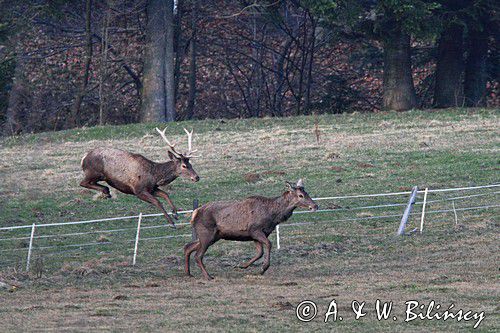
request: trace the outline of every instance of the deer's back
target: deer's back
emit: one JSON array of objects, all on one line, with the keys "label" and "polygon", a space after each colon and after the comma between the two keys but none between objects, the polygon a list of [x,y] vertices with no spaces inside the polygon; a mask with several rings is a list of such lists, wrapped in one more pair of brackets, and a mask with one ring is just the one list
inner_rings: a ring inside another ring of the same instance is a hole
[{"label": "deer's back", "polygon": [[272,199],[261,197],[252,197],[239,201],[222,201],[209,203],[199,208],[193,223],[201,223],[208,227],[216,227],[222,238],[232,238],[231,236],[239,237],[255,229],[271,228],[273,231],[274,227],[273,223],[275,217],[272,213]]},{"label": "deer's back", "polygon": [[102,175],[105,181],[117,182],[125,184],[134,184],[139,181],[142,183],[147,182],[150,177],[153,166],[153,162],[138,154],[134,154],[120,149],[112,148],[104,148],[100,147],[89,151],[82,161],[82,166],[83,170],[93,172]]}]

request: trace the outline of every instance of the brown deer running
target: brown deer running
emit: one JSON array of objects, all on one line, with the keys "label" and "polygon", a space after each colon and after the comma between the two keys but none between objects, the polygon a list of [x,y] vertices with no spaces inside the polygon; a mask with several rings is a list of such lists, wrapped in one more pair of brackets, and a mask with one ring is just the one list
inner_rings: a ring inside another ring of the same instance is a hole
[{"label": "brown deer running", "polygon": [[318,206],[305,191],[303,182],[300,178],[296,185],[287,182],[287,189],[280,197],[268,198],[260,196],[252,196],[241,201],[231,202],[215,202],[209,203],[195,210],[191,220],[192,225],[199,239],[184,246],[185,264],[185,273],[190,277],[190,257],[192,252],[196,251],[195,258],[197,263],[206,279],[213,279],[206,270],[203,261],[203,257],[209,246],[221,239],[240,241],[254,241],[257,252],[253,258],[239,267],[246,269],[263,256],[263,245],[267,251],[261,271],[262,275],[269,268],[270,260],[271,243],[268,237],[279,223],[286,221],[297,207],[308,208],[312,210],[317,210]]},{"label": "brown deer running", "polygon": [[134,195],[140,199],[152,204],[161,210],[169,222],[175,227],[174,222],[156,197],[162,197],[169,203],[173,210],[174,217],[177,218],[177,209],[166,192],[158,188],[170,183],[180,176],[190,179],[194,182],[199,181],[199,177],[190,164],[190,158],[196,157],[192,155],[197,150],[192,150],[192,137],[193,131],[189,132],[185,129],[188,139],[188,151],[183,154],[175,150],[175,144],[171,144],[165,135],[166,127],[163,131],[156,129],[168,146],[168,156],[170,160],[164,163],[156,163],[139,154],[134,154],[120,149],[110,148],[96,148],[88,152],[82,159],[81,164],[85,177],[79,185],[102,192],[107,198],[111,197],[109,188],[97,183],[103,181],[121,192]]}]

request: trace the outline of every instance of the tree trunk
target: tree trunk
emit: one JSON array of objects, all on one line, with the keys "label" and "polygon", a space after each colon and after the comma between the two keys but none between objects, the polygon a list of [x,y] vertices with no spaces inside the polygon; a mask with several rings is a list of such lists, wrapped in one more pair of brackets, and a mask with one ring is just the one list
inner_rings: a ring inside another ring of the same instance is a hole
[{"label": "tree trunk", "polygon": [[185,50],[185,46],[181,44],[183,44],[183,40],[182,31],[183,33],[182,24],[182,15],[183,11],[182,6],[183,2],[181,0],[177,0],[173,3],[177,5],[174,11],[174,47],[173,45],[175,57],[174,66],[174,101],[177,102],[178,98],[179,85],[181,76],[181,66],[184,56]]},{"label": "tree trunk", "polygon": [[190,43],[190,56],[189,79],[189,85],[188,100],[186,114],[186,119],[192,119],[194,116],[194,111],[196,96],[196,59],[197,47],[196,43],[197,27],[197,20],[198,2],[197,0],[193,0],[193,4],[191,20],[192,35]]},{"label": "tree trunk", "polygon": [[306,93],[305,106],[306,110],[310,110],[311,104],[311,89],[313,82],[313,76],[312,74],[313,70],[315,50],[316,34],[316,22],[313,15],[309,14],[312,27],[310,47],[309,48],[309,60],[307,78],[306,89]]},{"label": "tree trunk", "polygon": [[166,24],[165,20],[167,8],[165,1],[161,0],[149,0],[147,4],[147,8],[146,45],[145,51],[144,70],[141,112],[141,122],[164,122],[166,113],[165,84],[165,68],[166,34]]},{"label": "tree trunk", "polygon": [[104,125],[106,121],[105,119],[107,111],[106,112],[105,95],[104,86],[106,79],[108,62],[107,58],[108,50],[109,26],[110,16],[110,10],[111,9],[107,8],[103,26],[103,37],[101,43],[101,66],[99,82],[99,124],[100,126]]},{"label": "tree trunk", "polygon": [[[244,75],[246,80],[246,84],[245,88],[247,91],[248,99],[249,103],[248,104],[249,108],[248,108],[246,116],[249,117],[257,117],[261,114],[260,106],[261,102],[260,97],[261,92],[259,87],[261,82],[261,77],[260,72],[261,70],[259,62],[259,57],[262,52],[259,51],[259,44],[257,38],[257,34],[259,29],[257,27],[257,19],[258,13],[254,11],[252,15],[251,21],[252,37],[250,44],[251,50],[251,59],[252,59],[249,63],[250,68],[248,75]],[[240,70],[241,74],[245,73]]]},{"label": "tree trunk", "polygon": [[177,116],[175,106],[175,72],[174,65],[175,61],[174,44],[174,35],[175,25],[173,9],[174,11],[174,0],[166,0],[166,32],[165,55],[164,59],[165,65],[164,69],[165,73],[165,93],[166,97],[165,120],[168,122],[175,121]]},{"label": "tree trunk", "polygon": [[410,45],[410,36],[399,28],[396,30],[387,34],[387,37],[384,38],[384,62],[383,85],[383,109],[400,111],[412,109],[417,105],[416,95],[412,77],[411,59],[410,54],[411,50]]},{"label": "tree trunk", "polygon": [[465,101],[465,105],[474,107],[479,106],[483,106],[486,104],[485,93],[487,78],[486,64],[488,47],[488,33],[484,28],[482,31],[472,30],[469,31],[468,44],[468,53],[466,62],[464,88]]},{"label": "tree trunk", "polygon": [[436,71],[434,98],[434,106],[438,108],[443,108],[463,105],[462,104],[461,92],[462,74],[464,69],[463,52],[463,26],[461,25],[452,23],[448,28],[443,31],[439,40],[438,49]]},{"label": "tree trunk", "polygon": [[71,126],[80,126],[80,121],[81,105],[86,92],[87,87],[89,79],[90,69],[92,58],[93,49],[92,44],[91,17],[92,4],[92,0],[86,0],[85,13],[85,42],[86,46],[83,78],[73,106],[70,119],[68,125]]},{"label": "tree trunk", "polygon": [[4,134],[9,135],[13,135],[21,133],[23,131],[27,110],[29,109],[30,99],[29,95],[31,95],[26,87],[26,79],[24,73],[24,62],[20,53],[22,51],[20,45],[16,49],[17,52],[12,86],[8,96],[8,103],[6,111],[6,121],[4,127]]}]

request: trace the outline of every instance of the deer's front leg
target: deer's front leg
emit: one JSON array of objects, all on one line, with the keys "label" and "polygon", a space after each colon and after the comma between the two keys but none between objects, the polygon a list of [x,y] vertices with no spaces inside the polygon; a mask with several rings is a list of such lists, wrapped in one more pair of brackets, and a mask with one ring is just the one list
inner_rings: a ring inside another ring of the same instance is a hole
[{"label": "deer's front leg", "polygon": [[256,251],[257,251],[255,256],[247,262],[240,265],[239,267],[243,269],[246,269],[256,261],[262,257],[263,253],[263,247],[261,243],[257,241],[254,241],[256,247]]},{"label": "deer's front leg", "polygon": [[172,208],[172,213],[174,218],[177,219],[178,219],[177,209],[171,200],[167,193],[160,189],[155,189],[154,194],[156,196],[157,196],[161,197],[167,201]]},{"label": "deer's front leg", "polygon": [[172,225],[175,229],[175,224],[166,211],[158,199],[156,199],[153,195],[146,191],[144,191],[137,194],[136,195],[138,198],[142,200],[150,203],[154,205],[161,210],[166,218]]},{"label": "deer's front leg", "polygon": [[254,240],[255,240],[259,242],[266,248],[266,251],[264,261],[262,267],[261,274],[263,274],[266,272],[270,265],[270,258],[271,250],[272,246],[271,243],[265,234],[261,231],[257,231],[252,235]]}]

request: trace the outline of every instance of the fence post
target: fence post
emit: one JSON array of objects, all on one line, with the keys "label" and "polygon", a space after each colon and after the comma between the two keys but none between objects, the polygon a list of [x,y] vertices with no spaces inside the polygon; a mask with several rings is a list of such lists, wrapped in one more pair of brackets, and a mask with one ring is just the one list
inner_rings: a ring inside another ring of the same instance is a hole
[{"label": "fence post", "polygon": [[[198,199],[194,199],[193,202],[193,213],[191,214],[194,214],[194,211],[198,208],[199,204],[199,203]],[[192,241],[196,241],[197,239],[196,231],[195,230],[193,226],[191,226],[192,234]]]},{"label": "fence post", "polygon": [[404,233],[404,229],[412,209],[413,205],[415,202],[416,196],[418,191],[418,187],[416,185],[412,190],[408,204],[405,210],[402,218],[400,224],[399,228],[397,232],[397,235],[403,235]]},{"label": "fence post", "polygon": [[425,188],[424,195],[422,210],[420,226],[420,233],[424,232],[423,231],[424,219],[425,215],[426,203],[428,191],[428,188]]},{"label": "fence post", "polygon": [[136,237],[135,242],[134,250],[133,261],[132,265],[135,266],[136,262],[137,253],[138,249],[138,245],[140,234],[140,229],[142,217],[142,213],[140,213],[139,216],[138,220]]},{"label": "fence post", "polygon": [[456,210],[455,206],[455,202],[453,199],[452,204],[454,214],[455,224],[456,225],[458,225],[458,219]]},{"label": "fence post", "polygon": [[36,225],[33,222],[32,226],[30,239],[28,251],[27,258],[26,268],[26,272],[29,272],[30,267],[30,263],[32,251],[33,242]]},{"label": "fence post", "polygon": [[276,228],[276,236],[277,248],[279,251],[280,247],[280,232],[279,225],[277,225]]}]

